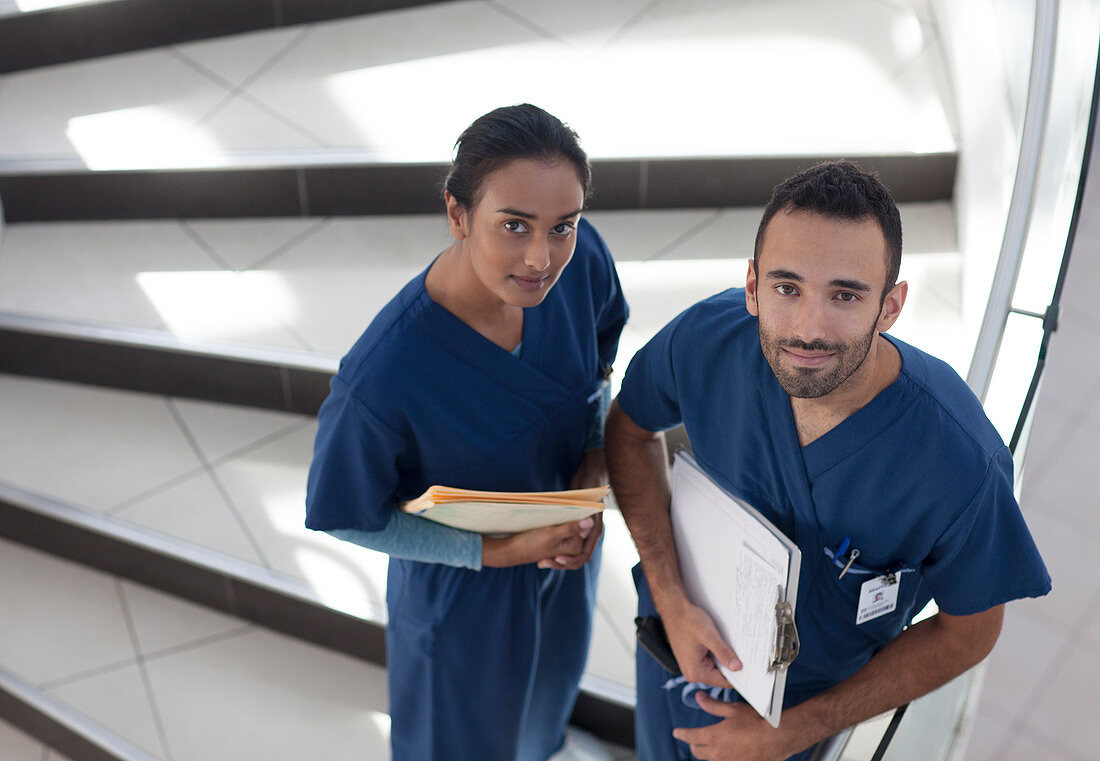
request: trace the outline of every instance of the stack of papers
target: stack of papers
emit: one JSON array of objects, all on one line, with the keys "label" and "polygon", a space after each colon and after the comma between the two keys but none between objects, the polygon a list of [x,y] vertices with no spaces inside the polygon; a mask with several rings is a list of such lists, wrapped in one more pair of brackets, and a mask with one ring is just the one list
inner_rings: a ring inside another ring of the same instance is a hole
[{"label": "stack of papers", "polygon": [[432,486],[419,497],[401,505],[401,510],[453,527],[481,533],[512,533],[577,521],[602,511],[610,488],[606,486],[583,489],[548,492],[508,492],[476,491],[443,486]]}]

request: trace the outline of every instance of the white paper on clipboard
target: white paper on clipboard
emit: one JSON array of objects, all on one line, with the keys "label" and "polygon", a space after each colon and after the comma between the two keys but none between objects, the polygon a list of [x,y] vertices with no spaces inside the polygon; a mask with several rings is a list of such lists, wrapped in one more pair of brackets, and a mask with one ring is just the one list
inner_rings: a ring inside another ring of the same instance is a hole
[{"label": "white paper on clipboard", "polygon": [[744,666],[736,673],[719,664],[722,673],[744,699],[774,727],[778,728],[785,686],[786,668],[772,668],[777,642],[777,603],[788,603],[793,616],[801,558],[800,549],[752,507],[728,494],[701,470],[689,453],[678,451],[672,468],[671,503],[672,527],[684,584],[690,599],[710,614],[724,640],[734,649]]}]

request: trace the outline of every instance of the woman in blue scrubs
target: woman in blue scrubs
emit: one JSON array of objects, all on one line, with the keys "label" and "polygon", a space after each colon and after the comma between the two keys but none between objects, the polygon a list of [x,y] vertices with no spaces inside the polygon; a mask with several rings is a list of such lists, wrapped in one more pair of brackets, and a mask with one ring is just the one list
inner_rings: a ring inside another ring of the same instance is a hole
[{"label": "woman in blue scrubs", "polygon": [[602,525],[599,518],[502,537],[482,537],[399,512],[395,506],[435,484],[485,490],[542,491],[606,484],[601,428],[609,397],[606,382],[628,312],[609,251],[597,233],[580,215],[591,184],[588,161],[573,131],[544,110],[526,104],[498,109],[476,120],[461,136],[443,194],[453,243],[384,307],[343,360],[321,411],[307,493],[307,526],[389,554],[387,651],[393,758],[402,761],[545,761],[559,751],[586,659],[595,602]]}]

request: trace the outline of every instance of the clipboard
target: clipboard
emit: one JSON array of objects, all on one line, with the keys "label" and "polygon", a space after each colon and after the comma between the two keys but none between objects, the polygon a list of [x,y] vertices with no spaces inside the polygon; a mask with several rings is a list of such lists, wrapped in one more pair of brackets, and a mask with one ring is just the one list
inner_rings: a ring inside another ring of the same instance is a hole
[{"label": "clipboard", "polygon": [[794,616],[802,553],[796,545],[750,505],[730,495],[701,469],[690,453],[682,449],[676,452],[672,469],[671,496],[671,522],[683,580],[690,599],[710,614],[723,638],[736,651],[744,666],[736,673],[719,664],[720,671],[744,699],[773,727],[779,727],[787,669],[800,650]]}]

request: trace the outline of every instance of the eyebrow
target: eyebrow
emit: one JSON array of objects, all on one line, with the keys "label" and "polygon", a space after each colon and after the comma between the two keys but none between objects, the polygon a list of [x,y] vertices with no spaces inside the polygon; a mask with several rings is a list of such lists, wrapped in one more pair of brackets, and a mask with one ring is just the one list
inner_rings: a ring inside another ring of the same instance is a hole
[{"label": "eyebrow", "polygon": [[[537,219],[537,215],[512,208],[508,207],[496,210],[496,212],[533,220]],[[560,221],[572,218],[581,214],[584,209],[578,208],[578,209],[562,215],[557,219]]]},{"label": "eyebrow", "polygon": [[[861,281],[848,279],[834,279],[829,282],[829,286],[864,293],[871,292],[871,287],[867,284]],[[773,280],[791,280],[799,283],[804,282],[804,278],[792,271],[779,269],[781,270],[772,270],[766,273],[767,278]]]}]

